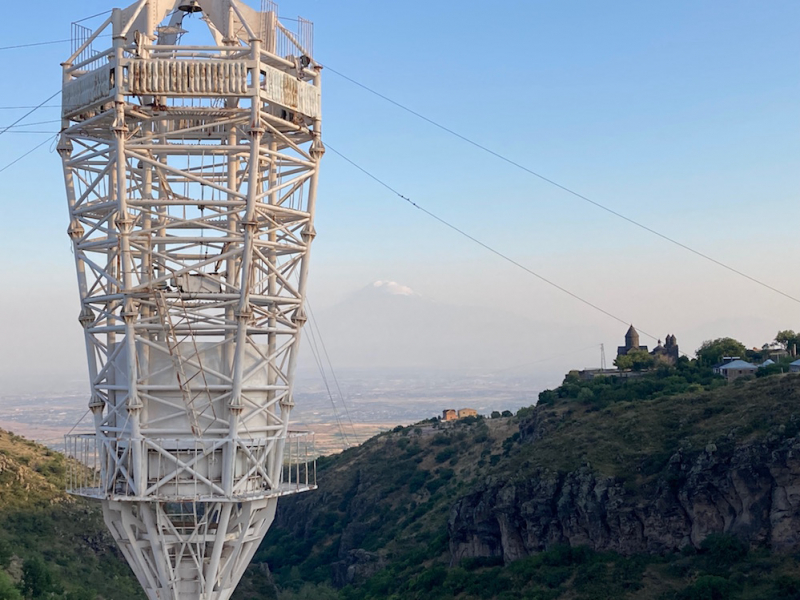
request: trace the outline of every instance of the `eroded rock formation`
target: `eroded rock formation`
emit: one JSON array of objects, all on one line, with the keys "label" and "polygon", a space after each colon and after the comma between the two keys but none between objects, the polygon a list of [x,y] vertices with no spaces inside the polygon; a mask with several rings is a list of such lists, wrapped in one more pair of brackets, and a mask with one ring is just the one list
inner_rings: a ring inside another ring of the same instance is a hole
[{"label": "eroded rock formation", "polygon": [[[698,547],[709,533],[731,533],[754,545],[764,545],[779,551],[797,548],[800,529],[800,439],[773,436],[763,443],[719,449],[711,443],[702,452],[674,454],[663,471],[649,483],[634,491],[628,490],[621,479],[599,475],[588,466],[564,474],[540,469],[531,478],[509,481],[488,480],[475,491],[459,499],[452,508],[448,524],[452,564],[469,557],[500,557],[509,562],[557,544],[586,545],[598,550],[613,550],[624,554],[673,551],[688,545]],[[541,434],[537,426],[529,427],[531,438]]]}]

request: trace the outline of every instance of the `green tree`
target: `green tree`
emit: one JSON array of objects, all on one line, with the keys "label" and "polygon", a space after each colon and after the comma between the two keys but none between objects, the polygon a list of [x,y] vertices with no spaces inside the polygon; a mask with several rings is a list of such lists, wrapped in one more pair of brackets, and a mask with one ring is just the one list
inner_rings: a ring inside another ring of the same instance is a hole
[{"label": "green tree", "polygon": [[[543,405],[550,405],[554,404],[559,397],[557,391],[553,390],[545,390],[540,392],[538,396],[538,404]],[[516,415],[520,417],[526,415],[522,415],[519,413],[525,409],[520,409]]]},{"label": "green tree", "polygon": [[34,600],[44,597],[55,588],[52,575],[47,566],[39,556],[24,561],[22,572],[21,590],[26,597]]},{"label": "green tree", "polygon": [[701,544],[701,550],[707,570],[721,574],[725,574],[727,569],[737,562],[745,558],[748,553],[748,546],[743,542],[734,536],[726,534],[714,533],[706,537]]},{"label": "green tree", "polygon": [[784,349],[788,350],[793,346],[797,349],[798,341],[798,334],[791,330],[783,330],[778,332],[775,338],[775,341],[783,346]]},{"label": "green tree", "polygon": [[296,591],[289,590],[280,592],[279,597],[280,600],[337,600],[339,596],[335,589],[325,584],[304,583],[300,589]]},{"label": "green tree", "polygon": [[22,597],[19,592],[10,576],[4,571],[0,570],[0,600],[21,600]]},{"label": "green tree", "polygon": [[727,579],[718,576],[702,575],[691,585],[677,595],[680,600],[727,600],[732,597],[732,593],[733,586]]},{"label": "green tree", "polygon": [[632,349],[627,354],[618,356],[613,363],[618,369],[623,370],[631,369],[635,371],[640,371],[653,366],[655,359],[646,350]]},{"label": "green tree", "polygon": [[63,596],[64,600],[95,600],[97,596],[96,592],[88,589],[81,588],[81,589],[74,590],[66,592]]},{"label": "green tree", "polygon": [[0,541],[0,567],[7,567],[10,563],[13,556],[13,552],[10,545],[4,541]]},{"label": "green tree", "polygon": [[696,352],[697,358],[699,363],[704,366],[711,366],[718,363],[726,356],[732,356],[745,357],[746,349],[742,343],[732,338],[725,337],[712,340],[708,340],[703,342]]}]

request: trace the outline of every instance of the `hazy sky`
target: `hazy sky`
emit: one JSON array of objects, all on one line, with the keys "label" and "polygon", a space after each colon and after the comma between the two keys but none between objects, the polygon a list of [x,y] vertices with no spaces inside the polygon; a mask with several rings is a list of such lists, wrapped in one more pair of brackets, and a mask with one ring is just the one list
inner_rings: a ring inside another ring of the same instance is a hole
[{"label": "hazy sky", "polygon": [[[286,0],[280,3],[282,16],[303,16],[315,22],[315,59],[587,196],[800,298],[794,255],[800,209],[800,3],[772,1],[595,2],[393,2]],[[673,332],[684,350],[693,351],[704,338],[732,335],[753,346],[769,340],[778,328],[800,328],[800,306],[649,234],[476,149],[328,72],[324,85],[324,138],[329,144],[416,201],[550,279],[660,338]],[[393,280],[440,304],[483,307],[487,319],[495,308],[537,322],[563,323],[575,348],[605,341],[607,351],[621,342],[625,327],[532,278],[424,216],[330,152],[324,159],[309,297],[322,310],[376,280]],[[5,388],[43,385],[58,377],[82,379],[85,371],[61,169],[57,155],[46,146],[0,174],[2,276],[0,382]],[[69,53],[69,42],[0,52],[0,106],[35,105],[60,88],[60,63]],[[109,0],[41,1],[35,5],[8,2],[3,46],[69,38],[69,22],[115,6]],[[7,132],[0,137],[0,168],[38,143],[45,136]],[[57,119],[58,108],[44,108],[26,121]],[[26,111],[2,109],[0,124],[8,125]],[[532,361],[555,351],[550,345],[541,347]],[[55,131],[58,124],[42,124],[29,129]]]}]

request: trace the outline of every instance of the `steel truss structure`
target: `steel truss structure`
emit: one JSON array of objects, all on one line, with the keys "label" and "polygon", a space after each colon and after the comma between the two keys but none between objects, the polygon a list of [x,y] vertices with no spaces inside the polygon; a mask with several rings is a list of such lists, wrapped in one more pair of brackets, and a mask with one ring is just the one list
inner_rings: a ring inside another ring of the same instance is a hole
[{"label": "steel truss structure", "polygon": [[[57,150],[62,157],[79,291],[90,378],[94,435],[68,436],[67,447],[79,461],[70,474],[70,492],[101,499],[106,522],[150,600],[228,599],[273,519],[278,496],[316,488],[309,438],[289,432],[294,373],[305,316],[304,303],[320,160],[324,152],[320,137],[320,68],[311,57],[311,23],[300,19],[294,32],[278,19],[275,4],[265,0],[259,12],[236,0],[138,0],[126,9],[116,9],[95,32],[73,25],[73,53],[63,65],[62,130]],[[187,15],[206,23],[214,43],[207,45],[180,45]],[[111,47],[98,52],[93,45],[110,34]]]}]

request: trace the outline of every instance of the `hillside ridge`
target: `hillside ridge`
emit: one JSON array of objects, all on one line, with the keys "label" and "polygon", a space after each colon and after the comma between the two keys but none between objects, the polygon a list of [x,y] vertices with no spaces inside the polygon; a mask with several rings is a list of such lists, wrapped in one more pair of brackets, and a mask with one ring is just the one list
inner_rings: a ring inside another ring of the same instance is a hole
[{"label": "hillside ridge", "polygon": [[[721,535],[724,543],[741,544],[745,552],[767,552],[777,557],[798,549],[796,530],[800,532],[800,375],[780,375],[726,385],[713,377],[679,386],[681,393],[663,392],[677,383],[676,374],[667,370],[632,383],[602,381],[617,398],[622,385],[653,390],[642,399],[607,400],[596,389],[591,398],[578,389],[525,410],[510,418],[462,420],[447,424],[432,420],[382,434],[358,447],[319,461],[319,492],[283,500],[274,524],[254,561],[269,563],[280,587],[296,588],[300,583],[341,589],[342,598],[422,597],[413,585],[433,569],[442,568],[435,590],[465,565],[504,569],[566,547],[596,553],[612,553],[622,563],[702,552]],[[381,580],[407,581],[401,594],[382,596]],[[691,577],[673,583],[686,586]],[[660,586],[671,578],[659,576]]]}]

